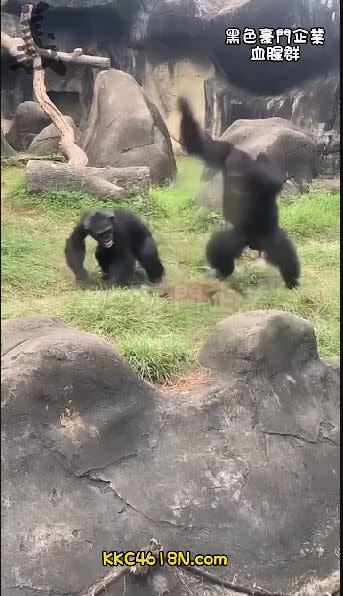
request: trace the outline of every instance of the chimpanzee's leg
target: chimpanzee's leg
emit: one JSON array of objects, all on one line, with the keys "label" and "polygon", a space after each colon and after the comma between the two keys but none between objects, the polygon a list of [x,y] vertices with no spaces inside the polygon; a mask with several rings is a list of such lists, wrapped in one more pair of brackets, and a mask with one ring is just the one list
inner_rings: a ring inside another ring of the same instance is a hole
[{"label": "chimpanzee's leg", "polygon": [[243,234],[234,228],[230,229],[226,229],[215,233],[210,239],[207,245],[207,259],[211,267],[216,270],[218,276],[226,278],[233,273],[235,266],[235,261],[242,253],[246,245],[246,240]]},{"label": "chimpanzee's leg", "polygon": [[295,289],[299,284],[298,279],[300,275],[300,262],[293,244],[283,229],[279,228],[271,235],[263,239],[263,247],[266,253],[266,258],[268,262],[279,268],[282,277],[288,289]]}]

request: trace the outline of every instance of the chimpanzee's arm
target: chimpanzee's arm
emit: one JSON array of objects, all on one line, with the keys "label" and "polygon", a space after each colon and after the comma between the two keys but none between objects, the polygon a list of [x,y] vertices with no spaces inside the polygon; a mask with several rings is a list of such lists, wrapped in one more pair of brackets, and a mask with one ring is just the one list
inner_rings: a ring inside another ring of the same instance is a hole
[{"label": "chimpanzee's arm", "polygon": [[161,262],[156,244],[153,238],[150,234],[147,234],[137,250],[137,259],[146,272],[148,278],[151,283],[157,283],[161,282],[163,278],[165,273],[164,268]]},{"label": "chimpanzee's arm", "polygon": [[67,264],[74,273],[77,281],[80,281],[84,283],[89,283],[90,281],[89,275],[83,265],[84,261],[86,248],[85,243],[85,239],[88,234],[88,232],[82,219],[81,222],[76,226],[66,242],[65,249],[65,255]]}]

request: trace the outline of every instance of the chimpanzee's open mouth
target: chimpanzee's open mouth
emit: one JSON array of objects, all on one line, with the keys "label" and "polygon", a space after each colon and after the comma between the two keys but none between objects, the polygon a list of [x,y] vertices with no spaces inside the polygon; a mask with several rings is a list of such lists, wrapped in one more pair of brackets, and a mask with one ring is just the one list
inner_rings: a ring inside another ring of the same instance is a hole
[{"label": "chimpanzee's open mouth", "polygon": [[103,243],[105,248],[109,248],[113,246],[113,240],[111,240],[113,239],[109,240]]}]

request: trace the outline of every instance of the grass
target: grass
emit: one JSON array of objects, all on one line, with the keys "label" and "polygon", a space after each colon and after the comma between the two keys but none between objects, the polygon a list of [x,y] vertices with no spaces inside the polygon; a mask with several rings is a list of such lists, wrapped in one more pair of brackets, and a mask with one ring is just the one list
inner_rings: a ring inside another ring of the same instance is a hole
[{"label": "grass", "polygon": [[[215,322],[238,311],[272,308],[287,310],[310,320],[315,327],[320,355],[329,356],[339,354],[339,195],[319,193],[298,197],[281,205],[281,221],[297,245],[302,263],[301,288],[296,292],[290,292],[283,287],[278,271],[262,262],[243,257],[240,261],[235,275],[244,295],[228,291],[221,305],[215,306],[187,301],[170,302],[138,289],[105,290],[97,288],[85,290],[77,288],[64,260],[63,250],[66,237],[82,211],[108,206],[81,192],[65,192],[30,194],[24,189],[24,167],[8,165],[2,173],[2,318],[35,314],[53,314],[80,329],[92,331],[107,338],[145,379],[159,384],[173,379],[195,363],[197,352]],[[196,161],[185,158],[179,160],[179,175],[176,184],[167,188],[154,188],[150,197],[138,196],[120,205],[141,214],[153,229],[170,283],[183,283],[187,281],[204,279],[204,251],[207,239],[213,230],[221,225],[221,218],[212,214],[207,214],[195,207],[194,198],[200,185],[201,165]],[[87,240],[88,250],[86,266],[95,276],[97,271],[94,256],[95,242]]]}]

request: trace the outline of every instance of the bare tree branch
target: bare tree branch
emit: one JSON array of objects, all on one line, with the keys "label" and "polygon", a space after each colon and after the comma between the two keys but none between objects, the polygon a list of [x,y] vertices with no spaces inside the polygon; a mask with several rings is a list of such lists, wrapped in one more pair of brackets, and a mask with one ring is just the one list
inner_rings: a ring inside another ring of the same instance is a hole
[{"label": "bare tree branch", "polygon": [[[61,60],[66,63],[77,63],[83,65],[87,65],[105,70],[110,68],[110,59],[107,57],[87,55],[82,53],[82,49],[75,48],[73,52],[71,53],[56,51],[36,47],[37,53],[43,58],[54,60]],[[1,47],[5,49],[8,53],[18,61],[23,62],[28,62],[31,58],[26,53],[24,49],[25,44],[23,39],[19,37],[11,37],[2,31],[1,34]]]},{"label": "bare tree branch", "polygon": [[62,152],[68,160],[69,165],[81,167],[87,166],[88,158],[86,154],[75,142],[75,136],[73,128],[67,121],[49,97],[46,90],[44,72],[41,57],[38,53],[32,37],[30,26],[33,7],[32,3],[22,6],[21,18],[20,21],[22,27],[26,54],[33,60],[33,87],[34,93],[38,102],[42,108],[49,116],[61,134],[59,145]]}]

